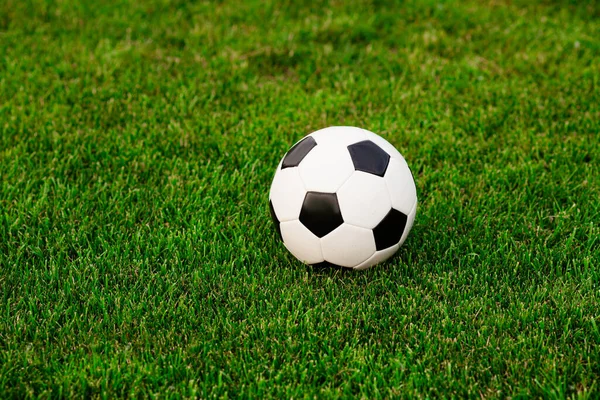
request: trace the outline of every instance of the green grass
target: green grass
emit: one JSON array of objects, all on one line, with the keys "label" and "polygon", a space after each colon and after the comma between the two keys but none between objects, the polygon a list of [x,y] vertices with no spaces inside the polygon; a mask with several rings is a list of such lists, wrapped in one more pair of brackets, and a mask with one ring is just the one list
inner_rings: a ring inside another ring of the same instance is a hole
[{"label": "green grass", "polygon": [[[61,1],[3,0],[0,11],[0,398],[154,396],[245,397],[486,397],[595,398],[600,394],[600,5],[594,1],[409,1],[313,2]],[[268,213],[268,190],[277,162],[292,143],[311,131],[330,125],[356,125],[383,135],[405,155],[416,178],[420,204],[413,232],[393,260],[365,272],[315,271],[298,263],[277,240]]]}]

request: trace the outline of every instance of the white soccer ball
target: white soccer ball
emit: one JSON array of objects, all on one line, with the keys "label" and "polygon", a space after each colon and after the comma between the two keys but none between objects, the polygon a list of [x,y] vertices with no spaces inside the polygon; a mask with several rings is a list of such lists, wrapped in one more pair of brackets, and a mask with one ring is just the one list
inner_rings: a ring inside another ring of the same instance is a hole
[{"label": "white soccer ball", "polygon": [[357,269],[366,269],[391,257],[406,239],[413,224],[417,207],[416,188],[411,171],[402,155],[385,139],[369,131],[354,127],[329,127],[312,133],[295,144],[282,159],[277,169],[271,186],[269,199],[272,218],[285,247],[298,259],[304,263],[316,265],[331,265]]}]

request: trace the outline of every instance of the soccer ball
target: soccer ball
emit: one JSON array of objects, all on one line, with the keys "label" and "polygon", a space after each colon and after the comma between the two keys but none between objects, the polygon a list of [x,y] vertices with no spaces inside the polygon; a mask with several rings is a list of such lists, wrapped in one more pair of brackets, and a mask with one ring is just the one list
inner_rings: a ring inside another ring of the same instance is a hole
[{"label": "soccer ball", "polygon": [[381,137],[369,131],[354,127],[330,127],[311,133],[295,144],[282,159],[276,171],[270,190],[270,211],[278,233],[286,248],[299,260],[308,264],[359,269],[366,269],[391,257],[405,241],[413,224],[417,207],[416,187],[410,170],[404,158],[391,144]]}]

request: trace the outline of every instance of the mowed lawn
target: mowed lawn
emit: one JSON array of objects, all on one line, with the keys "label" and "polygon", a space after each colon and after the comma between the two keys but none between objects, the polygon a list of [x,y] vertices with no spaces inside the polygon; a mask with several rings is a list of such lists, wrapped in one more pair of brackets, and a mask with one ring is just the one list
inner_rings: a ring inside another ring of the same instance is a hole
[{"label": "mowed lawn", "polygon": [[[567,1],[307,1],[40,1],[2,0],[0,8],[0,398],[101,397],[310,398],[481,397],[598,398],[600,386],[600,3]],[[317,270],[301,265],[281,245],[268,215],[268,190],[278,161],[293,143],[310,132],[331,125],[357,125],[382,135],[404,154],[414,173],[420,205],[411,235],[393,260],[365,272]]]}]

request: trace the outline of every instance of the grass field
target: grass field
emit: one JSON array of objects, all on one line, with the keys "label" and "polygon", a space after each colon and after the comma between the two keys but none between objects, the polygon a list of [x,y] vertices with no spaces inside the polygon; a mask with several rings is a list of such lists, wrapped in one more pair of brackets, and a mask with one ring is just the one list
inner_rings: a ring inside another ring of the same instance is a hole
[{"label": "grass field", "polygon": [[[0,12],[0,398],[49,397],[306,397],[494,397],[599,398],[600,385],[600,5],[594,1],[378,1],[332,2],[42,1],[2,0]],[[393,260],[362,273],[312,269],[297,262],[278,241],[268,215],[268,188],[277,163],[292,143],[311,131],[330,125],[357,125],[381,134],[404,154],[415,175],[420,204],[412,234]]]}]

